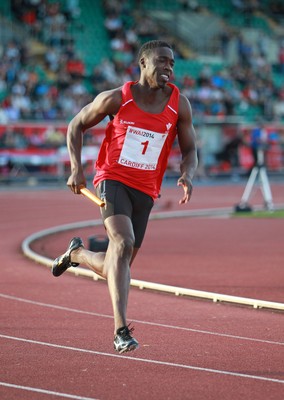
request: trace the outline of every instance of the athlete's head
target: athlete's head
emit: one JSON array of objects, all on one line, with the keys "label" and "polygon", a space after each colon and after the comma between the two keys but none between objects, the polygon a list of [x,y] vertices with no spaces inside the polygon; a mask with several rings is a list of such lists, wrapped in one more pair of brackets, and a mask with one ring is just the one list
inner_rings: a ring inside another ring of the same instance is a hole
[{"label": "athlete's head", "polygon": [[173,71],[174,61],[174,56],[172,48],[167,42],[159,40],[155,40],[144,43],[141,48],[138,54],[139,65],[141,72],[140,82],[147,83],[150,87],[155,88],[163,88],[169,80]]}]

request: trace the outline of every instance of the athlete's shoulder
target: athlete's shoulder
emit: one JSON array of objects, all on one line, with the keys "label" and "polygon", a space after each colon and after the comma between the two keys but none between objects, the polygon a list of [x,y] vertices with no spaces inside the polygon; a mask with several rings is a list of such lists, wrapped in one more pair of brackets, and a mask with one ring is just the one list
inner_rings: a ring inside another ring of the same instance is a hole
[{"label": "athlete's shoulder", "polygon": [[120,105],[122,101],[122,85],[121,87],[113,88],[115,89],[106,90],[98,94],[94,100],[94,102],[99,102],[105,104],[111,104]]},{"label": "athlete's shoulder", "polygon": [[115,100],[120,99],[121,101],[122,91],[123,86],[122,88],[122,86],[116,88],[104,91],[98,94],[95,100],[98,98],[101,100],[106,100],[104,101],[111,100]]},{"label": "athlete's shoulder", "polygon": [[113,89],[104,91],[98,94],[95,98],[93,102],[94,106],[94,108],[98,108],[103,112],[105,112],[109,114],[115,114],[119,109],[122,103],[122,87],[118,87]]},{"label": "athlete's shoulder", "polygon": [[186,117],[186,116],[192,118],[192,110],[190,102],[186,96],[184,94],[180,93],[179,99],[178,112],[179,118]]},{"label": "athlete's shoulder", "polygon": [[132,94],[130,88],[135,82],[130,81],[126,81],[122,86],[109,90],[101,92],[98,96],[103,100],[108,101],[115,101],[121,103],[125,96]]},{"label": "athlete's shoulder", "polygon": [[179,105],[182,107],[191,107],[190,102],[186,96],[184,94],[180,93],[179,98]]}]

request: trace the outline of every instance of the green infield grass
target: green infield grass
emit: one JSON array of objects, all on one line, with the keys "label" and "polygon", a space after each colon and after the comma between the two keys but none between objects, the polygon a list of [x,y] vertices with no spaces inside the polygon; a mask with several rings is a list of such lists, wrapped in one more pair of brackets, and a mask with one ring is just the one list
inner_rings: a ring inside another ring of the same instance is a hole
[{"label": "green infield grass", "polygon": [[278,209],[280,210],[275,210],[271,211],[267,210],[262,210],[247,212],[235,212],[233,215],[233,217],[252,218],[284,218],[284,209]]}]

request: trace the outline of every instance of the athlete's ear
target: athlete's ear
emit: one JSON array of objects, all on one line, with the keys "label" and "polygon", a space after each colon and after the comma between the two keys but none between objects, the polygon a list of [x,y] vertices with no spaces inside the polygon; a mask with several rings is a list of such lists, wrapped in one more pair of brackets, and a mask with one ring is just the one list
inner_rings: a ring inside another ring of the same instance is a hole
[{"label": "athlete's ear", "polygon": [[146,64],[145,63],[145,59],[143,56],[140,60],[140,64],[141,68],[145,68]]}]

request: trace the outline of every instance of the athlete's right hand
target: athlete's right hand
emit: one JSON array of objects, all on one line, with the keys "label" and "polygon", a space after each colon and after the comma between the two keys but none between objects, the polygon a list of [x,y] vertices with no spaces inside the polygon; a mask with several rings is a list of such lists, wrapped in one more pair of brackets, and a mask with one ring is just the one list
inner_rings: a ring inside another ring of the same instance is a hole
[{"label": "athlete's right hand", "polygon": [[81,190],[82,187],[86,187],[86,179],[82,170],[77,172],[72,172],[70,176],[67,181],[67,185],[71,190],[73,193],[77,194],[81,194],[80,190]]}]

